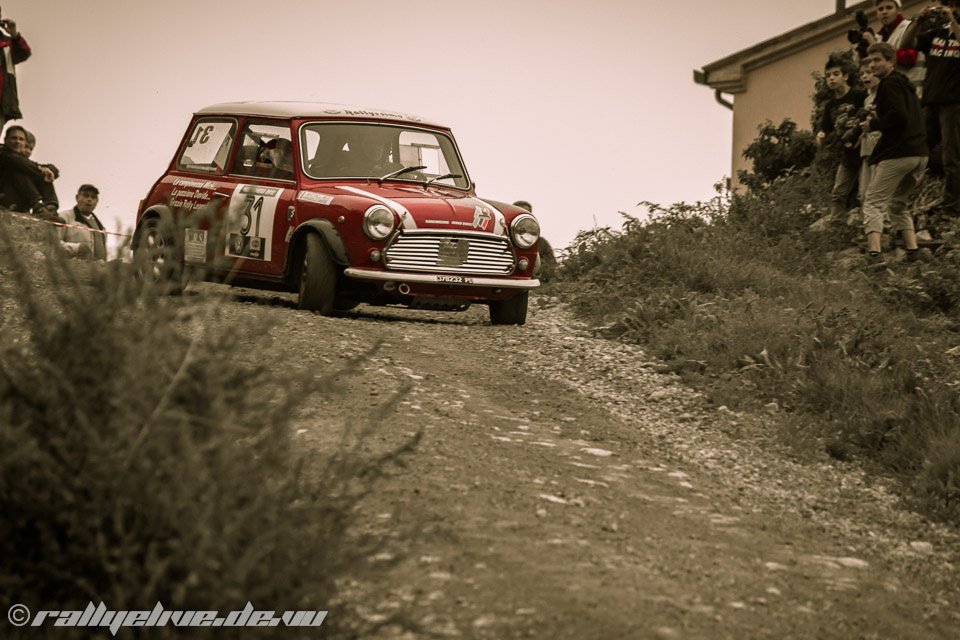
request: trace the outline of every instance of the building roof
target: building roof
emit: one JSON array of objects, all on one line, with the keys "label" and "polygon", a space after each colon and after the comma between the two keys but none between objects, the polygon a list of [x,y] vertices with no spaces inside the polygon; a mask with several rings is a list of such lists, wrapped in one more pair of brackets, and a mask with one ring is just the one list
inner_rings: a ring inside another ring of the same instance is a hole
[{"label": "building roof", "polygon": [[[844,34],[854,26],[853,17],[856,11],[864,9],[875,23],[875,0],[864,0],[844,9],[770,39],[706,65],[700,70],[694,70],[694,81],[699,84],[707,85],[719,91],[735,94],[746,90],[746,74],[750,70],[770,63]],[[917,5],[925,4],[928,0],[904,0],[903,5],[904,10]]]},{"label": "building roof", "polygon": [[201,115],[231,115],[240,116],[245,115],[286,118],[336,118],[340,117],[354,119],[387,120],[444,128],[449,128],[444,125],[429,122],[417,116],[393,111],[329,103],[281,101],[244,101],[221,103],[207,106],[196,112]]}]

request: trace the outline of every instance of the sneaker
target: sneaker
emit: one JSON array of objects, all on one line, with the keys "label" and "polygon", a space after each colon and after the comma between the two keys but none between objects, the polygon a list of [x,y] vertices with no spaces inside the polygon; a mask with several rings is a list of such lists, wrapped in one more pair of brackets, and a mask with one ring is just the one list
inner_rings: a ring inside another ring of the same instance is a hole
[{"label": "sneaker", "polygon": [[926,248],[918,248],[918,249],[906,251],[906,261],[911,263],[916,262],[930,262],[933,257],[932,252]]},{"label": "sneaker", "polygon": [[868,271],[878,271],[884,269],[886,266],[885,258],[883,254],[878,252],[871,252],[864,255],[865,262],[864,269]]}]

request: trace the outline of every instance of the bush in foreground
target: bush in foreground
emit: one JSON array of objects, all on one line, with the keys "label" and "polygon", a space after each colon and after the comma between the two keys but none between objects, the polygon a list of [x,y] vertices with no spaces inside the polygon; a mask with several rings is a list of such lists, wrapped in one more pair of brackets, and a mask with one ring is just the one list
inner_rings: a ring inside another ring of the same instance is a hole
[{"label": "bush in foreground", "polygon": [[[29,253],[17,253],[9,227],[0,230],[6,249],[4,295],[17,301],[9,311],[0,351],[0,539],[0,598],[39,609],[82,609],[88,601],[103,602],[111,609],[150,610],[158,600],[167,609],[231,611],[250,601],[259,609],[331,611],[323,626],[327,637],[345,637],[356,624],[337,605],[338,581],[361,572],[378,543],[354,532],[355,508],[402,449],[365,461],[353,447],[321,459],[295,442],[293,430],[301,401],[319,402],[318,390],[329,396],[334,372],[317,379],[315,372],[291,373],[279,382],[260,367],[244,363],[243,354],[256,348],[264,327],[239,328],[217,319],[221,308],[210,300],[169,300],[139,287],[123,264],[110,264],[94,270],[91,285],[77,282],[72,267],[54,258],[31,263]],[[297,629],[280,627],[270,631],[280,638],[303,637]],[[175,637],[176,628],[149,629],[149,637]],[[49,280],[50,287],[35,287],[35,276]]]}]

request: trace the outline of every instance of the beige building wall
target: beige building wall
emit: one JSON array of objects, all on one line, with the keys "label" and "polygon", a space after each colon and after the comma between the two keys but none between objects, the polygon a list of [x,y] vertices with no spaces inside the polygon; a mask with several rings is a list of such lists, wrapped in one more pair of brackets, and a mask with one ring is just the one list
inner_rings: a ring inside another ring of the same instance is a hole
[{"label": "beige building wall", "polygon": [[758,127],[767,119],[778,125],[784,118],[789,117],[802,129],[811,130],[810,119],[813,106],[812,97],[816,88],[812,76],[814,72],[822,72],[829,53],[839,50],[846,50],[850,46],[844,35],[838,37],[746,72],[746,91],[734,95],[732,181],[735,186],[737,170],[748,170],[751,164],[742,155],[744,149],[756,138]]}]

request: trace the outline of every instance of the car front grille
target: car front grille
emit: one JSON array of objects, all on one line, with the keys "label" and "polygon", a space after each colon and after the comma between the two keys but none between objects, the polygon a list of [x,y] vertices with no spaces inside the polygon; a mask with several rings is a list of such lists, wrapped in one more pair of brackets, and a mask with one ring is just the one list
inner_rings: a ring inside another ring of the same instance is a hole
[{"label": "car front grille", "polygon": [[503,237],[477,235],[412,232],[408,231],[400,234],[384,253],[385,265],[388,269],[466,274],[508,275],[514,271],[514,256],[507,239]]}]

